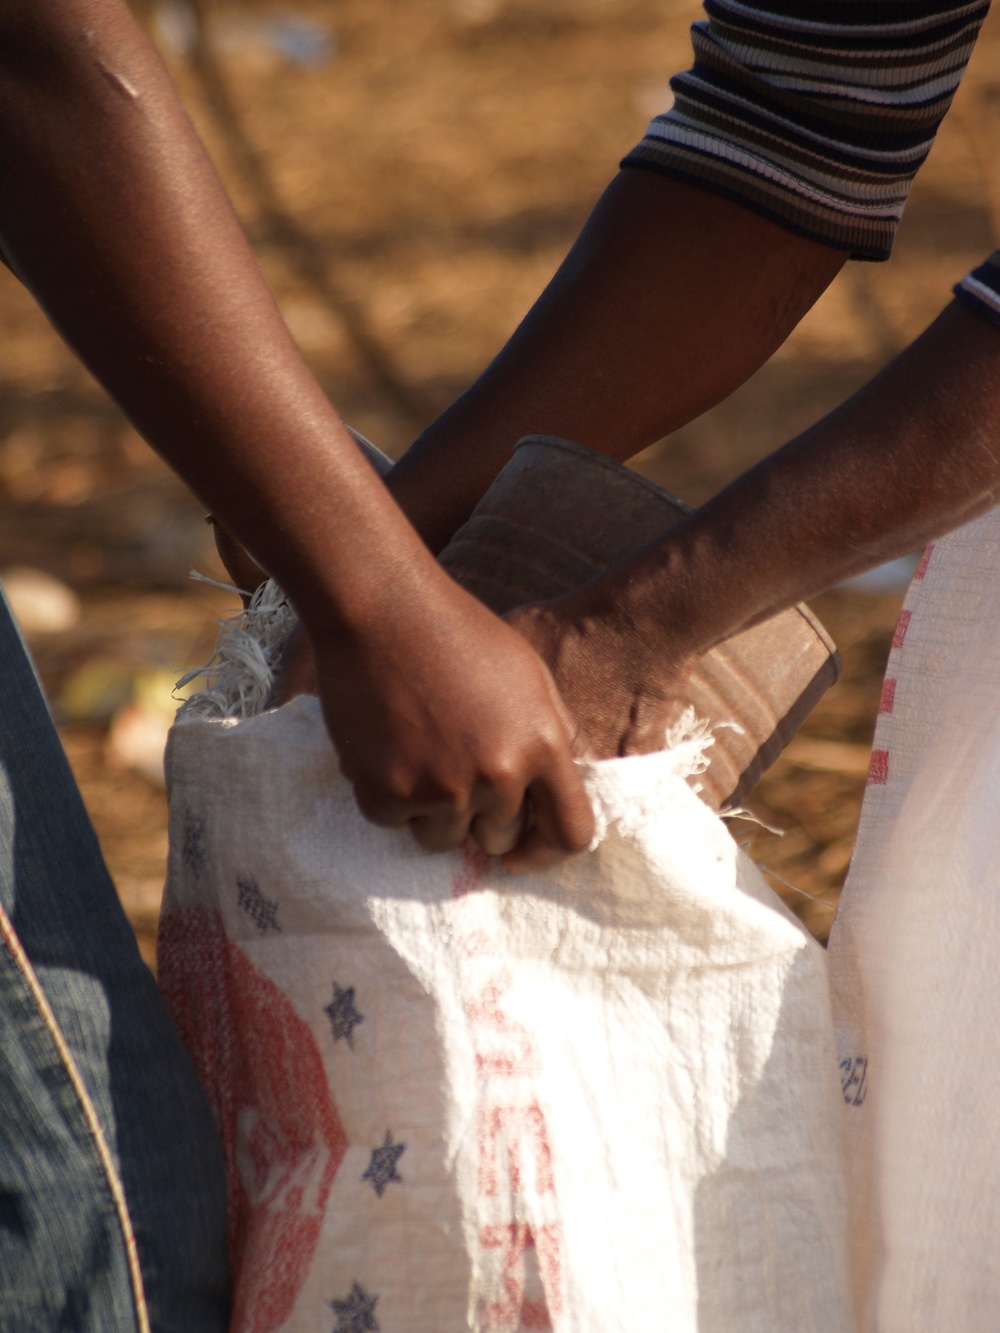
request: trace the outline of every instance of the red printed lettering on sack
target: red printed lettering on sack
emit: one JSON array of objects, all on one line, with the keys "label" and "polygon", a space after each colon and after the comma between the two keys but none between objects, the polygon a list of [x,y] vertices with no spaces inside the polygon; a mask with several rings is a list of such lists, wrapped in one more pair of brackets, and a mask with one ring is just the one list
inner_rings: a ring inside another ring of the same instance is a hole
[{"label": "red printed lettering on sack", "polygon": [[480,1244],[486,1249],[499,1248],[503,1250],[503,1295],[500,1301],[487,1305],[482,1312],[483,1325],[488,1329],[552,1330],[550,1311],[545,1299],[529,1299],[526,1294],[524,1269],[526,1252],[535,1250],[542,1284],[546,1291],[558,1291],[561,1277],[558,1238],[555,1228],[547,1225],[533,1229],[529,1224],[514,1222],[508,1224],[490,1225],[483,1228],[480,1235]]},{"label": "red printed lettering on sack", "polygon": [[463,843],[461,849],[462,865],[452,879],[452,898],[460,898],[477,888],[490,865],[491,858],[477,847],[467,838]]},{"label": "red printed lettering on sack", "polygon": [[494,1048],[487,1050],[478,1049],[475,1058],[477,1071],[511,1077],[536,1071],[537,1063],[530,1037],[523,1025],[512,1019],[500,1009],[500,998],[510,987],[513,981],[505,968],[485,986],[479,996],[466,1006],[469,1019],[485,1028],[486,1032],[480,1034],[480,1040],[489,1034]]},{"label": "red printed lettering on sack", "polygon": [[867,778],[868,785],[883,785],[887,783],[889,775],[889,754],[887,750],[881,749],[872,750]]},{"label": "red printed lettering on sack", "polygon": [[[479,1197],[510,1210],[507,1218],[490,1222],[480,1228],[479,1241],[483,1252],[503,1251],[498,1298],[480,1303],[478,1328],[514,1333],[518,1330],[552,1330],[552,1316],[561,1310],[561,1266],[558,1230],[553,1224],[531,1225],[522,1219],[527,1201],[547,1199],[554,1205],[555,1183],[551,1146],[545,1115],[536,1099],[518,1104],[509,1093],[499,1098],[492,1085],[497,1079],[513,1093],[516,1079],[538,1073],[537,1052],[527,1028],[504,1009],[502,1000],[514,983],[508,968],[500,967],[466,1000],[465,1007],[473,1032],[475,1066],[485,1095],[477,1111],[477,1176]],[[463,898],[479,886],[490,861],[467,845],[463,850],[463,863],[453,880],[452,898]],[[468,961],[486,953],[492,941],[483,931],[472,930],[456,935],[457,946]],[[537,1295],[529,1289],[533,1279],[541,1287]],[[529,1271],[533,1259],[538,1272]]]},{"label": "red printed lettering on sack", "polygon": [[908,609],[904,608],[900,613],[893,635],[891,647],[896,650],[901,649],[905,641],[906,636],[912,617],[912,612]]},{"label": "red printed lettering on sack", "polygon": [[551,1151],[544,1114],[536,1102],[526,1106],[494,1106],[481,1108],[478,1130],[479,1172],[479,1193],[488,1198],[499,1193],[498,1170],[501,1144],[505,1150],[507,1167],[507,1186],[510,1191],[518,1191],[522,1188],[524,1159],[523,1148],[528,1148],[534,1161],[534,1191],[538,1196],[555,1190]]}]

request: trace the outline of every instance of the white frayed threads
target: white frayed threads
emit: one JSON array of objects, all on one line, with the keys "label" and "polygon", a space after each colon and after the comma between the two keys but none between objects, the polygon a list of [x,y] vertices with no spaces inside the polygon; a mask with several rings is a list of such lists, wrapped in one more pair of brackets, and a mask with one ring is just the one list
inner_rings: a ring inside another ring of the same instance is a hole
[{"label": "white frayed threads", "polygon": [[[720,817],[725,820],[740,820],[756,825],[768,833],[777,837],[786,837],[786,830],[766,822],[756,814],[744,807],[739,807],[724,807],[719,812]],[[745,846],[741,841],[740,845]]]},{"label": "white frayed threads", "polygon": [[698,717],[692,708],[688,706],[677,721],[666,729],[663,749],[670,753],[675,762],[674,766],[679,776],[685,777],[698,775],[706,771],[710,761],[706,752],[715,740],[714,731],[723,727],[741,730],[736,723],[720,723],[714,725],[705,719]]},{"label": "white frayed threads", "polygon": [[810,893],[782,876],[766,865],[758,865],[759,871],[781,884],[829,911],[836,912],[838,905],[829,903],[824,899]]},{"label": "white frayed threads", "polygon": [[247,609],[227,620],[219,620],[220,632],[213,655],[204,665],[189,672],[178,681],[176,689],[180,689],[196,679],[203,679],[206,686],[182,704],[177,715],[177,721],[212,718],[250,718],[267,709],[273,691],[275,674],[290,636],[298,624],[297,616],[280,587],[269,579],[254,593]]},{"label": "white frayed threads", "polygon": [[[685,781],[706,771],[709,764],[708,749],[714,742],[714,732],[721,726],[735,726],[729,723],[714,724],[697,716],[689,706],[677,721],[666,731],[664,749],[658,752],[582,764],[584,784],[590,798],[595,818],[595,833],[589,849],[594,850],[605,838],[610,827],[614,826],[625,836],[634,836],[652,820],[667,798],[667,792],[678,780]],[[609,785],[602,775],[612,768],[616,771],[614,783]],[[691,783],[692,790],[698,791],[698,783]]]}]

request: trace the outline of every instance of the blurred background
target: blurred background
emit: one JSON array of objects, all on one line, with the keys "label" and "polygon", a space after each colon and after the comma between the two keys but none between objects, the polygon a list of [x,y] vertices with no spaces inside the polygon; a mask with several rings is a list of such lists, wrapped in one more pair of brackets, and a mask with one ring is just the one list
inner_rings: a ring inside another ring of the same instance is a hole
[{"label": "blurred background", "polygon": [[[227,4],[214,0],[144,0],[134,8],[162,55],[217,165],[288,323],[311,366],[348,421],[395,456],[479,372],[523,315],[566,251],[619,160],[670,100],[668,77],[689,62],[688,28],[696,9],[676,0],[328,0]],[[160,759],[177,677],[211,653],[216,618],[234,609],[232,595],[188,578],[191,568],[222,578],[200,506],[148,449],[53,333],[27,293],[5,269],[0,278],[0,570],[50,694],[66,747],[145,956],[151,961],[166,850],[166,816]],[[1000,15],[993,15],[908,206],[893,259],[886,265],[851,264],[767,367],[730,401],[634,460],[638,469],[694,504],[844,398],[913,338],[948,301],[951,285],[1000,241]],[[851,853],[888,642],[905,588],[906,571],[894,569],[818,598],[815,607],[841,646],[845,672],[758,790],[752,806],[784,836],[755,832],[754,850],[783,896],[821,940],[826,936]]]}]

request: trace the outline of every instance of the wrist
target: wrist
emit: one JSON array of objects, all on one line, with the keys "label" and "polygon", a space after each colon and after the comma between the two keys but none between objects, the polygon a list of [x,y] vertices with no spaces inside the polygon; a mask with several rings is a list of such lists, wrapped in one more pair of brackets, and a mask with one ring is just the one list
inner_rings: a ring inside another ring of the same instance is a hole
[{"label": "wrist", "polygon": [[419,666],[413,654],[458,652],[470,631],[470,615],[496,620],[492,613],[454,582],[428,553],[414,533],[411,547],[379,550],[377,557],[350,572],[349,578],[312,587],[310,600],[302,605],[289,594],[319,656],[365,658],[373,655],[406,676]]},{"label": "wrist", "polygon": [[588,625],[590,633],[599,633],[612,638],[635,677],[651,682],[673,682],[694,658],[711,647],[718,638],[707,614],[703,599],[693,597],[694,582],[678,545],[669,538],[619,565],[572,596],[574,616]]}]

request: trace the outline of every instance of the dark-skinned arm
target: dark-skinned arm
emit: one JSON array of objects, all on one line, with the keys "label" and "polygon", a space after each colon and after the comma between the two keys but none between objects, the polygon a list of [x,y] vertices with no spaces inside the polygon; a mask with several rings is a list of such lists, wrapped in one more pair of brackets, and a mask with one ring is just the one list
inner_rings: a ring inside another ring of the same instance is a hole
[{"label": "dark-skinned arm", "polygon": [[544,667],[524,641],[445,577],[369,468],[300,357],[253,260],[241,230],[165,71],[121,0],[0,0],[0,248],[65,338],[143,434],[290,593],[315,650],[321,699],[331,735],[364,812],[379,823],[411,825],[426,847],[455,846],[469,829],[486,850],[503,852],[520,837],[524,792],[533,792],[537,824],[526,852],[541,861],[587,844],[591,814],[571,756],[570,724]]},{"label": "dark-skinned arm", "polygon": [[511,618],[549,663],[564,698],[582,724],[594,753],[605,756],[659,749],[665,725],[676,712],[676,693],[692,661],[714,644],[850,576],[905,553],[987,511],[1000,500],[1000,329],[955,300],[910,347],[845,404],[742,476],[657,543],[571,596],[517,612]]},{"label": "dark-skinned arm", "polygon": [[847,258],[846,253],[802,237],[718,195],[642,170],[627,167],[611,182],[562,266],[502,351],[470,389],[421,435],[390,475],[389,487],[432,550],[439,551],[470,513],[524,434],[545,433],[576,441],[623,461],[727,397],[770,357],[830,283]]}]

